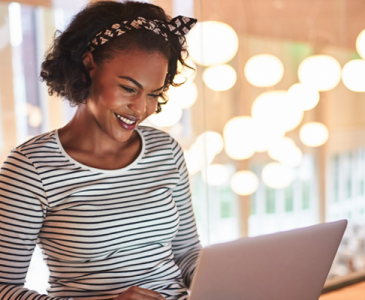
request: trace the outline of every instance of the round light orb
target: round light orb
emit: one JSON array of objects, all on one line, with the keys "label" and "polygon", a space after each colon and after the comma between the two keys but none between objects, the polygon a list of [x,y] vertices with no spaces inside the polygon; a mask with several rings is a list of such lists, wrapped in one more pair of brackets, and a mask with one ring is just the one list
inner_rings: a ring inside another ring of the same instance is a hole
[{"label": "round light orb", "polygon": [[193,143],[188,150],[185,150],[184,153],[185,158],[188,171],[190,175],[193,175],[202,170],[212,163],[213,159],[214,161],[215,154],[214,152],[196,143]]},{"label": "round light orb", "polygon": [[182,65],[179,60],[178,63],[178,70],[179,74],[175,75],[174,80],[172,80],[176,83],[185,83],[191,82],[195,79],[197,71],[196,64],[190,59],[192,58],[187,58],[185,61],[185,63],[189,66],[193,68],[194,69],[191,69]]},{"label": "round light orb", "polygon": [[286,151],[285,155],[281,155],[279,161],[283,166],[290,167],[295,167],[299,166],[302,161],[303,155],[301,149],[296,146],[294,146],[292,147],[287,149],[287,153]]},{"label": "round light orb", "polygon": [[231,89],[237,81],[237,75],[235,70],[232,66],[225,64],[221,64],[223,65],[218,65],[210,67],[204,70],[203,75],[203,80],[206,85],[211,89],[215,91],[225,91]]},{"label": "round light orb", "polygon": [[208,184],[212,186],[218,186],[223,184],[228,180],[229,174],[229,173],[226,166],[219,164],[213,164],[208,166],[206,167],[208,168],[203,169],[202,176],[203,180]]},{"label": "round light orb", "polygon": [[270,87],[276,85],[282,79],[284,72],[284,67],[280,59],[273,55],[269,54],[260,54],[252,57],[247,61],[245,66],[244,71],[245,76],[249,83],[255,86],[260,87]]},{"label": "round light orb", "polygon": [[246,159],[252,156],[255,151],[253,141],[254,141],[255,127],[252,117],[246,116],[242,116],[233,118],[227,122],[224,128],[223,133],[225,144],[225,150],[228,156],[234,159],[239,160]]},{"label": "round light orb", "polygon": [[290,151],[291,148],[296,147],[295,143],[291,138],[287,137],[284,137],[280,139],[271,144],[268,148],[268,154],[272,159],[276,160],[280,160],[282,158],[281,157],[285,156],[288,151]]},{"label": "round light orb", "polygon": [[357,92],[365,92],[365,60],[360,59],[356,59],[348,62],[347,62],[343,68],[342,73],[342,80],[345,86],[352,91]]},{"label": "round light orb", "polygon": [[241,137],[247,138],[252,138],[254,135],[255,124],[253,118],[249,116],[238,116],[240,117],[235,117],[229,120],[224,127],[223,132],[223,136],[225,140],[233,140],[238,139]]},{"label": "round light orb", "polygon": [[[187,82],[182,85],[183,86],[175,87],[171,86],[169,89],[168,93],[169,97],[169,101],[172,101],[176,103],[182,108],[185,109],[191,107],[196,101],[198,97],[198,90],[196,84],[193,82]],[[162,111],[164,110],[164,106],[163,105]]]},{"label": "round light orb", "polygon": [[153,125],[161,127],[169,127],[179,122],[182,116],[182,108],[181,108],[179,103],[172,101],[168,101],[167,104],[162,106],[162,110],[163,111],[158,114],[154,114],[149,117],[149,120]]},{"label": "round light orb", "polygon": [[361,31],[356,40],[356,48],[359,55],[364,59],[365,59],[365,29]]},{"label": "round light orb", "polygon": [[341,67],[338,61],[334,58],[330,56],[326,55],[313,55],[303,60],[300,65],[298,69],[298,76],[301,83],[307,84],[319,91],[327,91],[332,89],[336,87],[341,79]]},{"label": "round light orb", "polygon": [[254,193],[257,190],[259,183],[258,179],[255,173],[254,173],[250,171],[247,170],[243,171],[239,171],[234,174],[231,179],[230,184],[230,185],[232,189],[236,194],[244,196],[245,195],[250,195]]},{"label": "round light orb", "polygon": [[211,164],[214,159],[216,152],[212,150],[214,149],[208,148],[207,148],[201,144],[197,143],[193,143],[190,147],[189,150],[192,155],[199,158],[199,168],[202,169],[207,166]]},{"label": "round light orb", "polygon": [[268,164],[263,168],[262,173],[262,179],[265,184],[270,187],[276,189],[284,188],[290,185],[292,182],[294,178],[294,174],[292,169],[284,166],[282,164],[275,162],[273,162]]},{"label": "round light orb", "polygon": [[280,124],[281,123],[285,131],[288,132],[294,129],[299,126],[303,119],[304,114],[302,110],[294,103],[288,100],[284,102],[284,108],[281,115],[286,116],[281,120]]},{"label": "round light orb", "polygon": [[224,143],[223,138],[218,132],[211,131],[207,131],[198,136],[196,140],[195,144],[199,145],[199,147],[204,148],[206,148],[206,151],[210,151],[214,153],[214,156],[222,151],[224,147]]},{"label": "round light orb", "polygon": [[206,21],[202,22],[198,22],[193,28],[187,36],[189,47],[189,54],[193,61],[202,66],[209,66],[226,63],[232,59],[236,54],[238,50],[239,42],[238,37],[234,29],[226,23],[214,21]]},{"label": "round light orb", "polygon": [[27,102],[27,107],[28,121],[29,125],[33,127],[38,127],[42,124],[43,116],[42,118],[42,113],[40,107],[32,105],[28,103]]},{"label": "round light orb", "polygon": [[296,83],[289,88],[287,93],[290,101],[294,102],[295,105],[300,109],[304,111],[307,111],[313,109],[318,103],[320,99],[320,95],[318,91],[313,87],[307,84],[300,83]]},{"label": "round light orb", "polygon": [[255,122],[254,136],[253,140],[254,148],[256,152],[263,152],[267,151],[269,146],[274,142],[280,139],[284,136],[285,132],[278,127],[274,125],[275,126],[269,126],[265,123]]},{"label": "round light orb", "polygon": [[197,173],[201,170],[200,159],[200,157],[188,149],[189,150],[184,150],[184,154],[185,160],[189,175],[193,175]]},{"label": "round light orb", "polygon": [[225,142],[225,151],[228,156],[233,159],[238,160],[242,160],[247,159],[253,156],[255,152],[255,149],[253,145],[248,141],[247,142],[240,140],[236,140],[238,141],[233,141]]},{"label": "round light orb", "polygon": [[327,127],[323,124],[318,122],[311,122],[305,124],[301,127],[299,135],[301,140],[306,146],[313,147],[317,147],[323,145],[328,140],[329,134]]},{"label": "round light orb", "polygon": [[254,120],[262,124],[266,124],[267,127],[273,126],[278,128],[276,129],[285,132],[292,130],[298,126],[301,122],[303,118],[303,111],[289,99],[286,91],[278,90],[274,91],[265,92],[259,95],[255,100],[252,106],[251,113]]},{"label": "round light orb", "polygon": [[255,121],[268,126],[272,124],[278,124],[277,122],[281,115],[284,107],[284,102],[287,98],[287,92],[282,90],[278,90],[276,91],[272,91],[261,93],[254,101],[252,105],[251,112],[252,116]]}]

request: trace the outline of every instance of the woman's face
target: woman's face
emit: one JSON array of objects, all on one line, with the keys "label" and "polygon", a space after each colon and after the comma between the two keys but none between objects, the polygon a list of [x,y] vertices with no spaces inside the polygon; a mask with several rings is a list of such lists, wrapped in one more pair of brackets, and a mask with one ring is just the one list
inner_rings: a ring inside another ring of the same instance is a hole
[{"label": "woman's face", "polygon": [[137,50],[131,50],[127,52],[121,52],[112,59],[104,61],[100,66],[94,64],[91,53],[87,54],[84,59],[85,66],[90,69],[90,76],[92,80],[89,97],[87,102],[88,110],[92,115],[98,126],[102,130],[114,140],[118,142],[125,142],[130,138],[136,126],[156,111],[158,98],[163,89],[168,67],[168,61],[165,56],[158,52],[149,53]]}]

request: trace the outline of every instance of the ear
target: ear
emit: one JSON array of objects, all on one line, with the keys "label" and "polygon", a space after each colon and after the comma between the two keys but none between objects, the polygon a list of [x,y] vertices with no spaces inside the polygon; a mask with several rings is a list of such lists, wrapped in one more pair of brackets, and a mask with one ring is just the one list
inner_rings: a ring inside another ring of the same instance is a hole
[{"label": "ear", "polygon": [[96,67],[96,65],[94,61],[92,53],[90,51],[86,51],[88,52],[85,52],[82,58],[83,59],[83,63],[87,71],[89,72],[90,76],[91,77],[92,77],[92,73],[95,73],[92,71],[95,71]]}]

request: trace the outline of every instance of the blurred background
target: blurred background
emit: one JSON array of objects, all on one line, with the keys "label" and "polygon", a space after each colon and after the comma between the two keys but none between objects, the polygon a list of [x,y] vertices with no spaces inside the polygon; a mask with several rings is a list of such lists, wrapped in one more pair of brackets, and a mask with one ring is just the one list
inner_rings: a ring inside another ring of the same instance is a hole
[{"label": "blurred background", "polygon": [[[202,244],[206,245],[281,231],[344,218],[350,222],[327,281],[327,285],[365,277],[365,2],[361,0],[153,0],[145,1],[161,6],[172,16],[183,15],[196,18],[200,21],[188,35],[189,53],[188,64],[197,70],[183,69],[175,82],[186,82],[182,87],[169,89],[170,100],[161,114],[152,116],[144,123],[170,133],[183,147],[189,171],[195,213]],[[49,96],[45,85],[38,80],[42,61],[56,30],[62,31],[75,13],[88,4],[88,0],[26,0],[18,2],[0,1],[0,161],[4,160],[13,148],[34,136],[64,126],[73,116],[75,108],[69,106],[68,101]],[[46,293],[48,272],[38,248],[36,248],[25,286]]]}]

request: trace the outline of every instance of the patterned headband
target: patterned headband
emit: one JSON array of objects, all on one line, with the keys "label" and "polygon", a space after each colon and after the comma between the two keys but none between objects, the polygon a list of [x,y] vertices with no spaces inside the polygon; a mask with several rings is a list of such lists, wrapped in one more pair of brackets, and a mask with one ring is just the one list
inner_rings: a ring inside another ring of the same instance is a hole
[{"label": "patterned headband", "polygon": [[90,51],[94,51],[96,48],[112,39],[125,33],[130,30],[140,29],[143,28],[151,31],[158,35],[162,35],[168,42],[168,35],[160,29],[163,28],[178,36],[181,43],[183,41],[179,38],[183,35],[186,35],[197,22],[197,19],[181,16],[177,16],[169,22],[164,22],[160,20],[147,20],[142,17],[129,21],[124,21],[121,23],[116,23],[109,27],[99,32],[92,40],[88,45]]}]

